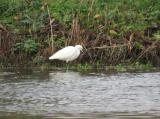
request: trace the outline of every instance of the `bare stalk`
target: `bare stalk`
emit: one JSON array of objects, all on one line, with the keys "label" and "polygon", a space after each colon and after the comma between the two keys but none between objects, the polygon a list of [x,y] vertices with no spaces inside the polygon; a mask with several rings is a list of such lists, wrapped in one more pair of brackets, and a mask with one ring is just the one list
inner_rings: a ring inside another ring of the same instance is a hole
[{"label": "bare stalk", "polygon": [[50,23],[51,36],[50,38],[52,42],[51,47],[52,45],[52,51],[53,53],[54,46],[53,33],[53,28],[52,24],[54,21],[55,20],[51,18],[50,12],[47,4],[47,9],[49,17]]},{"label": "bare stalk", "polygon": [[112,46],[104,45],[100,47],[96,47],[90,48],[88,49],[101,49],[114,48],[121,47],[128,46],[128,44],[120,44],[122,45],[118,45]]}]

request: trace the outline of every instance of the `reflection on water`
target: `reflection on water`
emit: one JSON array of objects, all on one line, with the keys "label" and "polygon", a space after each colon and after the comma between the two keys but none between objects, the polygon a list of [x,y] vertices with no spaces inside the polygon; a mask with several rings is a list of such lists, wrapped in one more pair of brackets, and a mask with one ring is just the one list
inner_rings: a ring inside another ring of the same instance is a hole
[{"label": "reflection on water", "polygon": [[26,118],[32,115],[32,118],[38,119],[43,118],[64,117],[75,118],[73,117],[94,118],[124,119],[130,119],[134,117],[136,119],[156,118],[160,117],[160,73],[126,73],[114,74],[92,73],[85,74],[77,72],[70,71],[66,72],[60,71],[40,72],[38,71],[28,72],[0,72],[0,116],[7,119],[11,117],[17,119],[22,117]]}]

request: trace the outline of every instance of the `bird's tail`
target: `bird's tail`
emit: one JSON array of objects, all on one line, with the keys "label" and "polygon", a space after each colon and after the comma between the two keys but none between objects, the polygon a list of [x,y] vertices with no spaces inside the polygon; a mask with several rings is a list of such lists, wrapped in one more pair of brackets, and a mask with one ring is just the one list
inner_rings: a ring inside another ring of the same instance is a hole
[{"label": "bird's tail", "polygon": [[57,59],[54,57],[56,56],[53,56],[49,57],[49,60]]}]

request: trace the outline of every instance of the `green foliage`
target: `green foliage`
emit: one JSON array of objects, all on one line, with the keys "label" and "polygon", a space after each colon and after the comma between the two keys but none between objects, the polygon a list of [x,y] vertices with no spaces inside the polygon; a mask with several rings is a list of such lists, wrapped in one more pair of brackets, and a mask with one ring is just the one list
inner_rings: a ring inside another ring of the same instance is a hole
[{"label": "green foliage", "polygon": [[126,72],[127,70],[125,66],[121,64],[119,64],[115,66],[116,71],[121,72]]},{"label": "green foliage", "polygon": [[14,47],[14,51],[17,52],[19,52],[29,54],[34,54],[38,52],[38,50],[39,44],[34,41],[35,40],[29,39],[27,40],[23,41],[25,42],[16,43]]},{"label": "green foliage", "polygon": [[[92,0],[53,0],[46,0],[49,6],[50,13],[55,19],[60,21],[63,24],[69,29],[71,29],[72,21],[75,16],[78,16],[79,21],[82,26],[89,29],[99,32],[99,30],[108,34],[110,34],[110,30],[116,31],[116,37],[122,37],[129,31],[139,31],[143,30],[149,26],[153,23],[159,22],[160,16],[160,11],[159,13],[160,5],[160,1],[158,0],[150,1],[152,0]],[[8,0],[0,0],[0,15],[3,23],[8,25],[13,28],[16,27],[16,29],[22,29],[30,31],[34,31],[44,26],[47,21],[48,16],[48,12],[44,4],[44,0],[27,1],[29,0],[16,0],[12,1]],[[104,26],[104,29],[96,29],[100,26]],[[96,16],[100,16],[97,19]]]},{"label": "green foliage", "polygon": [[[142,0],[144,1],[138,0],[97,0],[91,1],[87,0],[83,1],[75,0],[60,0],[55,2],[47,1],[52,4],[50,4],[50,9],[53,16],[60,21],[66,25],[70,28],[72,23],[73,18],[74,18],[76,14],[79,18],[81,25],[88,28],[97,31],[98,29],[96,28],[100,25],[103,25],[108,26],[103,29],[103,32],[111,30],[115,30],[119,32],[120,36],[122,36],[129,31],[139,31],[143,30],[147,27],[152,23],[157,22],[160,16],[159,8],[160,1],[156,0],[155,1],[147,0]],[[96,14],[100,15],[100,18],[96,19],[95,18]]]},{"label": "green foliage", "polygon": [[0,3],[0,14],[1,16],[5,15],[6,16],[10,16],[17,13],[18,12],[23,9],[23,5],[21,1],[22,0],[1,0]]},{"label": "green foliage", "polygon": [[[108,35],[115,39],[121,39],[125,37],[130,33],[134,32],[143,31],[154,23],[159,24],[160,14],[159,9],[160,11],[160,0],[0,0],[0,22],[10,31],[17,34],[22,33],[27,34],[27,36],[23,36],[24,40],[20,42],[15,44],[14,49],[15,53],[24,53],[28,55],[37,54],[39,47],[39,43],[37,43],[33,40],[41,37],[36,34],[39,30],[45,26],[49,27],[49,18],[47,6],[48,4],[49,11],[51,15],[51,18],[54,18],[65,26],[67,31],[71,31],[72,29],[73,20],[77,17],[80,25],[81,29],[85,29],[87,31],[93,31],[98,34],[103,33]],[[61,36],[53,35],[54,45],[55,48],[62,48],[65,44],[65,37]],[[39,40],[45,48],[52,45],[50,36],[48,37],[49,32],[45,34],[42,34],[42,41]],[[144,45],[139,42],[135,42],[134,47],[136,49],[143,49]],[[157,33],[153,34],[152,40],[160,40],[160,33],[158,30]],[[120,71],[125,71],[126,69],[121,64],[116,66],[116,69]],[[78,68],[86,69],[91,66],[85,65],[79,65]],[[41,63],[37,57],[34,62],[37,64]],[[50,50],[46,51],[46,55]],[[46,29],[47,32],[51,29]],[[26,38],[30,37],[30,39]]]},{"label": "green foliage", "polygon": [[110,67],[110,69],[113,69],[119,72],[133,71],[141,71],[141,72],[145,71],[149,71],[153,69],[153,68],[152,64],[149,63],[145,64],[144,64],[137,62],[136,63],[128,65],[124,64],[119,64],[114,67]]},{"label": "green foliage", "polygon": [[1,0],[0,3],[0,14],[2,14],[9,8],[8,1],[6,0]]},{"label": "green foliage", "polygon": [[137,69],[143,71],[148,71],[152,69],[153,67],[153,65],[149,63],[145,64],[142,64],[138,62],[137,61],[134,65],[135,69]]},{"label": "green foliage", "polygon": [[86,64],[78,64],[77,66],[77,70],[80,71],[87,71],[93,68],[92,67],[90,64],[84,63]]},{"label": "green foliage", "polygon": [[57,0],[59,1],[50,2],[50,1],[47,3],[51,3],[49,8],[50,8],[50,9],[52,16],[59,20],[59,21],[69,27],[67,28],[70,28],[71,27],[72,21],[75,16],[75,15],[79,15],[79,17],[82,11],[83,15],[84,15],[88,13],[87,10],[88,10],[86,2],[84,0],[82,4],[80,4],[79,0]]},{"label": "green foliage", "polygon": [[158,31],[154,34],[153,35],[154,39],[159,40],[160,40],[160,30]]},{"label": "green foliage", "polygon": [[43,4],[42,0],[29,1],[27,0],[1,0],[0,3],[0,20],[5,24],[11,28],[15,29],[15,28],[20,30],[18,31],[29,31],[29,32],[38,30],[39,28],[43,27],[46,22],[47,18],[47,11],[41,10],[41,8]]},{"label": "green foliage", "polygon": [[33,63],[37,65],[41,65],[45,63],[45,59],[41,56],[37,56],[33,59]]},{"label": "green foliage", "polygon": [[[56,35],[53,36],[54,46],[58,48],[63,48],[61,47],[66,45],[64,43],[65,39],[64,37],[59,37]],[[50,39],[49,38],[47,42],[50,44],[52,43],[52,40]]]},{"label": "green foliage", "polygon": [[143,49],[145,47],[139,42],[135,42],[134,44],[134,48],[139,49]]},{"label": "green foliage", "polygon": [[33,54],[37,52],[38,50],[38,46],[39,46],[34,40],[30,39],[28,41],[27,39],[24,43],[24,44],[23,48],[25,53],[29,54]]}]

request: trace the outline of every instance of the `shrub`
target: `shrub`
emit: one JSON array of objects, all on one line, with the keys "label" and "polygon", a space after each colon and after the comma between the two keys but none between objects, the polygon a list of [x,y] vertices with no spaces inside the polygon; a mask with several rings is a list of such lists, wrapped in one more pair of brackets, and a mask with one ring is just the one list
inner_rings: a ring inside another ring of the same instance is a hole
[{"label": "shrub", "polygon": [[34,54],[38,52],[38,50],[39,44],[37,43],[32,39],[29,39],[23,42],[17,43],[16,43],[14,47],[14,51],[16,52],[28,54]]}]

